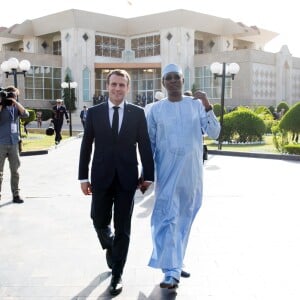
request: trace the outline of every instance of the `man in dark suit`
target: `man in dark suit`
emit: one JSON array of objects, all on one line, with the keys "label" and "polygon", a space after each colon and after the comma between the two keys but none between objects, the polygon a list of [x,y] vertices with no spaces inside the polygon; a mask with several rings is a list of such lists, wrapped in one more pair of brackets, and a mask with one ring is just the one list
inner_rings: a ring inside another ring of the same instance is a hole
[{"label": "man in dark suit", "polygon": [[80,117],[83,128],[84,128],[85,123],[87,114],[87,107],[85,106],[83,106],[83,108],[80,113]]},{"label": "man in dark suit", "polygon": [[[87,116],[80,152],[79,169],[79,177],[82,192],[86,195],[92,194],[91,213],[91,218],[102,248],[106,249],[106,258],[108,267],[112,269],[112,276],[110,286],[110,295],[118,295],[122,290],[122,275],[127,256],[130,238],[131,226],[131,219],[134,203],[134,197],[137,187],[143,192],[150,186],[154,179],[154,166],[151,147],[147,129],[146,121],[143,109],[135,105],[126,102],[125,97],[129,90],[130,82],[130,75],[125,70],[113,70],[108,74],[106,83],[109,94],[109,98],[107,102],[91,107]],[[142,174],[139,179],[138,171],[137,146],[139,151],[142,168]],[[91,167],[91,183],[89,179],[89,166],[92,150],[94,151]],[[111,229],[111,222],[113,216],[114,233]]]},{"label": "man in dark suit", "polygon": [[56,102],[57,103],[54,107],[53,105],[52,117],[52,121],[54,125],[55,135],[55,143],[56,145],[59,144],[62,138],[61,133],[62,128],[64,119],[64,116],[69,124],[69,117],[65,106],[63,105],[62,104],[62,99],[57,99]]}]

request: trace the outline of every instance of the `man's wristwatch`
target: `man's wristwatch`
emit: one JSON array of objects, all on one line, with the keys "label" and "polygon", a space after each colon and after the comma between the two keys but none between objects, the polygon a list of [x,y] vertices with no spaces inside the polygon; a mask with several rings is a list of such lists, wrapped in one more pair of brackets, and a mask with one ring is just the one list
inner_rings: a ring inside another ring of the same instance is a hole
[{"label": "man's wristwatch", "polygon": [[211,105],[207,108],[205,108],[205,111],[208,112],[213,109],[212,105]]}]

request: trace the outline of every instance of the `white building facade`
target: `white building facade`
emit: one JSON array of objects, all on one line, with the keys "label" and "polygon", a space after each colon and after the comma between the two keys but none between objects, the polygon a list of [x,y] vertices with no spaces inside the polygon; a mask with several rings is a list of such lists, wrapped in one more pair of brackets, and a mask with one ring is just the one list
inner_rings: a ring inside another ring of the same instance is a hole
[{"label": "white building facade", "polygon": [[[18,76],[18,86],[21,92],[21,100],[28,108],[50,108],[56,99],[62,97],[61,83],[68,74],[72,81],[77,81],[75,121],[79,122],[79,113],[83,105],[89,107],[107,98],[106,83],[106,76],[109,70],[117,68],[126,69],[131,76],[132,82],[128,101],[142,105],[152,101],[156,91],[163,90],[161,83],[161,70],[167,63],[175,63],[180,65],[184,71],[185,83],[185,90],[199,88],[206,91],[213,103],[219,103],[221,94],[221,79],[214,79],[209,67],[215,61],[228,63],[235,62],[240,65],[240,71],[234,80],[228,79],[225,85],[225,107],[233,107],[239,105],[247,105],[251,107],[259,105],[275,106],[283,100],[291,105],[300,100],[300,58],[292,57],[286,45],[276,54],[263,51],[265,44],[278,35],[273,32],[225,19],[186,10],[177,10],[128,19],[77,10],[69,10],[32,20],[0,30],[0,63],[12,57],[29,60],[32,66],[26,77]],[[12,79],[0,73],[0,86],[12,85]]]}]

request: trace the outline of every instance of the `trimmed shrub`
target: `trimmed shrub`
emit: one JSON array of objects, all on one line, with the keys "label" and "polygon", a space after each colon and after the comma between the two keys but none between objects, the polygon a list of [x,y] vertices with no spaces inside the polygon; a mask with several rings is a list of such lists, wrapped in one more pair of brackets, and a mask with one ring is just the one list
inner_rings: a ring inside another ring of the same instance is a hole
[{"label": "trimmed shrub", "polygon": [[27,136],[27,131],[26,126],[31,122],[35,120],[36,118],[35,110],[31,109],[27,109],[28,113],[29,111],[29,116],[28,118],[20,119],[20,122],[23,127],[25,133]]},{"label": "trimmed shrub", "polygon": [[290,108],[288,112],[286,112],[280,121],[279,125],[280,129],[292,132],[293,133],[300,133],[300,102],[298,102]]},{"label": "trimmed shrub", "polygon": [[259,106],[254,109],[254,111],[255,113],[264,120],[272,120],[273,118],[272,112],[266,107],[264,106]]},{"label": "trimmed shrub", "polygon": [[268,108],[272,114],[276,111],[275,110],[274,106],[269,106]]},{"label": "trimmed shrub", "polygon": [[289,105],[284,101],[283,101],[279,103],[277,107],[277,113],[278,113],[280,114],[283,109],[283,116],[289,109]]},{"label": "trimmed shrub", "polygon": [[232,142],[234,141],[242,143],[260,141],[262,141],[266,128],[263,120],[252,111],[250,109],[241,107],[236,110],[229,113],[224,116],[223,130],[222,139],[223,141]]},{"label": "trimmed shrub", "polygon": [[289,154],[293,154],[300,155],[300,145],[298,144],[289,144],[284,146],[285,152]]},{"label": "trimmed shrub", "polygon": [[[213,105],[213,110],[216,116],[219,117],[220,117],[221,113],[221,105],[218,103],[217,103]],[[226,113],[226,108],[224,107],[223,115],[227,114]]]},{"label": "trimmed shrub", "polygon": [[284,153],[285,151],[285,147],[288,143],[288,136],[287,131],[283,130],[280,129],[279,124],[277,121],[276,125],[273,126],[271,130],[272,130],[273,138],[273,143],[275,147],[279,152]]},{"label": "trimmed shrub", "polygon": [[41,111],[42,113],[42,121],[46,121],[50,119],[51,117],[52,119],[52,110],[50,109],[36,109],[36,111]]},{"label": "trimmed shrub", "polygon": [[28,118],[20,119],[21,121],[21,123],[23,126],[26,125],[24,126],[28,125],[28,124],[36,119],[36,115],[35,110],[31,109],[27,109],[28,113],[29,111],[29,116]]},{"label": "trimmed shrub", "polygon": [[271,134],[271,129],[273,125],[274,117],[272,113],[267,107],[263,106],[258,106],[258,107],[254,109],[254,111],[264,122],[266,127],[266,131],[265,133]]}]

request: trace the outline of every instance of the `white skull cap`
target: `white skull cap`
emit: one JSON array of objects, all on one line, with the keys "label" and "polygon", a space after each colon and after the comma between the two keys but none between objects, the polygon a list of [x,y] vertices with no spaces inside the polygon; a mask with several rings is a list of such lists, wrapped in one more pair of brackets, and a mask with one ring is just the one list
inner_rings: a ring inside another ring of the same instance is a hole
[{"label": "white skull cap", "polygon": [[162,92],[158,91],[156,92],[154,97],[156,98],[154,99],[160,100],[164,98],[164,94]]},{"label": "white skull cap", "polygon": [[175,73],[180,73],[178,74],[183,75],[182,68],[175,64],[169,64],[165,66],[162,72],[162,78],[164,78],[167,74],[172,72]]}]

